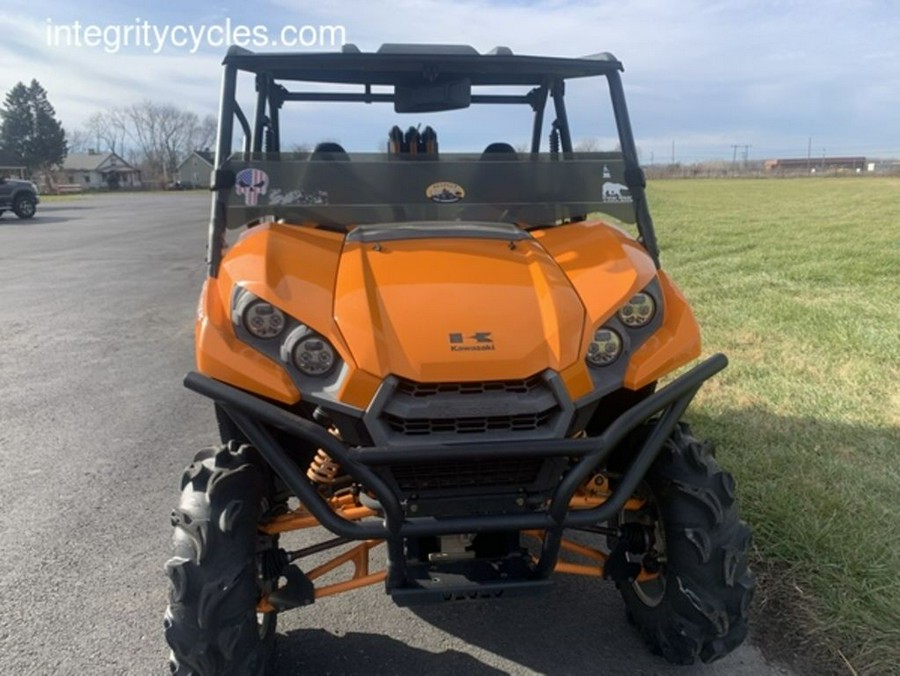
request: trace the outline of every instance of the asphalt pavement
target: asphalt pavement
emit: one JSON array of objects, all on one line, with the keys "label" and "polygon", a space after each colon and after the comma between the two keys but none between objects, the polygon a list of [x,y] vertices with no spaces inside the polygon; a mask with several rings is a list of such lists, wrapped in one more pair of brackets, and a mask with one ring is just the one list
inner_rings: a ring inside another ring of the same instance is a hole
[{"label": "asphalt pavement", "polygon": [[[217,441],[210,404],[182,387],[182,376],[193,367],[193,318],[203,274],[208,197],[194,193],[99,195],[41,204],[34,220],[21,221],[6,213],[0,220],[0,636],[0,675],[168,674],[162,624],[168,586],[162,567],[168,556],[171,533],[169,515],[178,498],[179,474],[196,450]],[[395,606],[378,585],[328,599],[281,616],[273,674],[435,674],[677,674],[681,676],[788,674],[787,670],[767,663],[757,648],[748,644],[714,665],[679,668],[649,654],[625,619],[621,600],[612,585],[592,579],[560,576],[549,592],[530,597],[403,609]]]}]

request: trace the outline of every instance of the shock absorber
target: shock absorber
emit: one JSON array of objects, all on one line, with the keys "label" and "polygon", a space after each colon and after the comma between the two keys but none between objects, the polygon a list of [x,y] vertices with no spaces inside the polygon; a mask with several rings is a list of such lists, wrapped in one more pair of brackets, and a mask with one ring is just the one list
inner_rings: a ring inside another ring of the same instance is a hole
[{"label": "shock absorber", "polygon": [[342,469],[340,464],[332,459],[323,449],[318,449],[307,471],[307,475],[308,479],[323,487],[333,487],[347,477],[342,475]]}]

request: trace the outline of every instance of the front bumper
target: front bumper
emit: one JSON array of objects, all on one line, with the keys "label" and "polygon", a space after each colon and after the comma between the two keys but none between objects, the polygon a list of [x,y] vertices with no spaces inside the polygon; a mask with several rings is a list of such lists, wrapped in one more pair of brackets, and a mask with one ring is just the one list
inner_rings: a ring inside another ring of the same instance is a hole
[{"label": "front bumper", "polygon": [[[244,391],[194,372],[186,375],[185,386],[212,399],[223,408],[287,486],[322,525],[340,537],[354,540],[385,539],[388,549],[388,589],[402,586],[406,577],[403,538],[465,533],[532,530],[545,531],[541,552],[532,572],[533,579],[546,578],[557,564],[564,528],[602,523],[616,515],[641,482],[674,427],[704,382],[727,366],[727,357],[715,354],[620,415],[601,435],[589,438],[409,446],[349,447],[318,425]],[[401,500],[375,470],[378,466],[441,460],[462,461],[483,458],[569,457],[577,460],[557,486],[546,510],[524,513],[429,517],[406,516]],[[351,522],[333,511],[271,433],[267,426],[274,427],[324,450],[379,500],[385,516],[381,522]],[[592,509],[570,510],[570,500],[580,486],[623,439],[643,423],[655,417],[651,429],[607,501]]]}]

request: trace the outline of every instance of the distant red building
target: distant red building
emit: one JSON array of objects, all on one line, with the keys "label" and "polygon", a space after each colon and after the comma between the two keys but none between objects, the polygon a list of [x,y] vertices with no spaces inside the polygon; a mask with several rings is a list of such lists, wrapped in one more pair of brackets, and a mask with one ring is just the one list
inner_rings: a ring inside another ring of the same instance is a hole
[{"label": "distant red building", "polygon": [[866,157],[810,157],[808,158],[798,158],[765,160],[764,167],[766,172],[780,173],[784,174],[791,173],[860,173],[866,170]]}]

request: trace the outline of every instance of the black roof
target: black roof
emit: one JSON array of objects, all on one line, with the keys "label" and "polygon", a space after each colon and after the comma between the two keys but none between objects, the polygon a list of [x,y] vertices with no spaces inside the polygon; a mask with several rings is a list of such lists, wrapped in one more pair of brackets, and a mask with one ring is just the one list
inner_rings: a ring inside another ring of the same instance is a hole
[{"label": "black roof", "polygon": [[287,80],[372,85],[413,85],[425,82],[446,81],[467,78],[474,85],[540,85],[549,80],[596,76],[622,69],[622,64],[607,52],[581,58],[544,57],[515,55],[507,48],[499,47],[486,54],[479,54],[473,47],[456,45],[385,44],[375,52],[361,52],[356,46],[348,44],[339,52],[254,53],[239,47],[231,47],[222,63],[244,71],[269,74],[277,80]]}]

